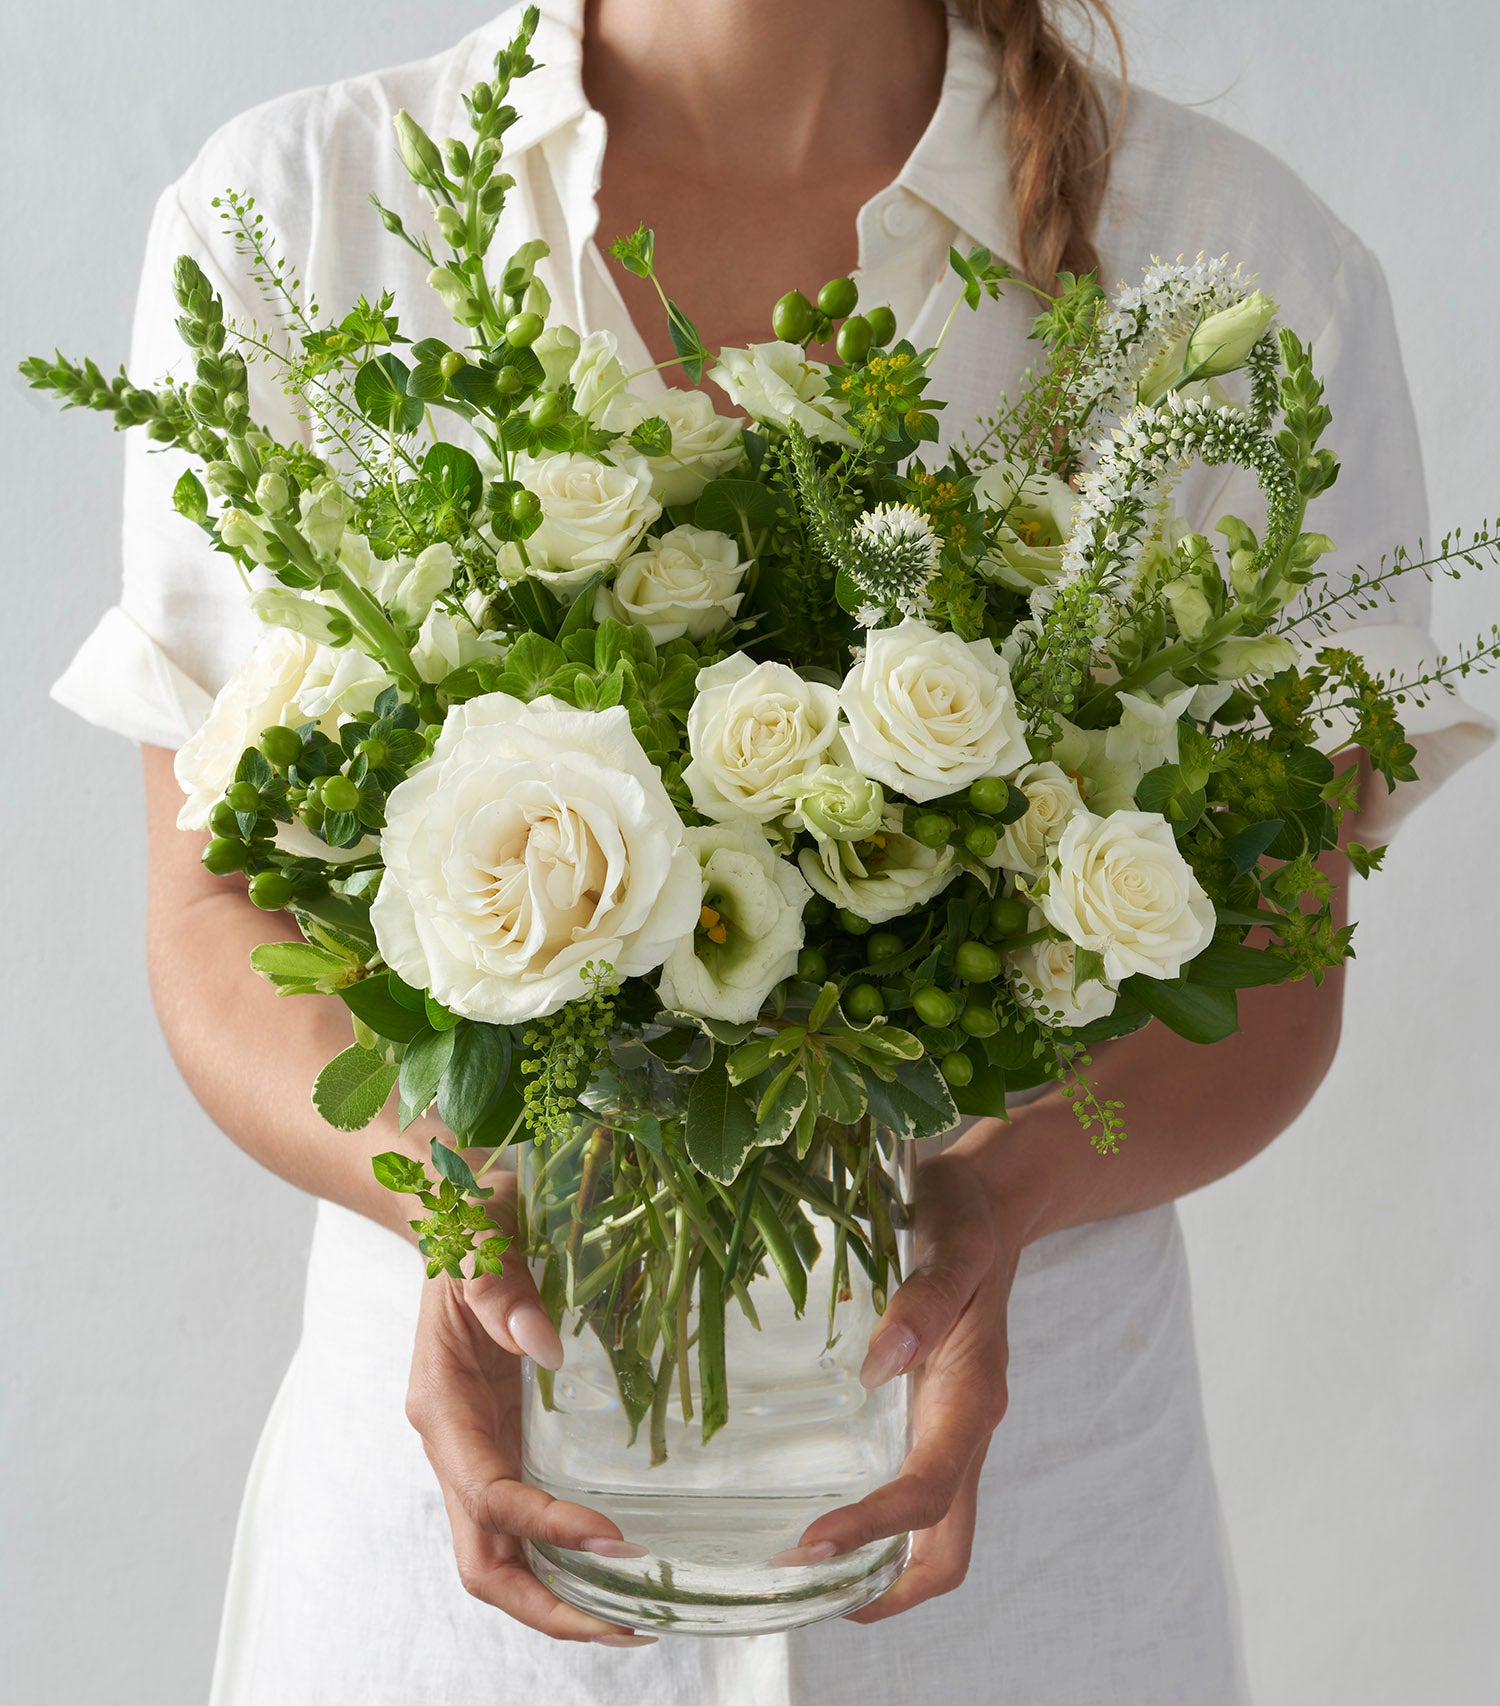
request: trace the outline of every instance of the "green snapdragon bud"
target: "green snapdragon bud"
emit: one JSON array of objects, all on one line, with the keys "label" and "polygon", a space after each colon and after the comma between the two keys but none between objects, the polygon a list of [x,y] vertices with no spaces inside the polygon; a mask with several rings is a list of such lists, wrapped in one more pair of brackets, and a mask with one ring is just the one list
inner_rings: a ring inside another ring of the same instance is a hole
[{"label": "green snapdragon bud", "polygon": [[434,220],[444,238],[450,245],[457,247],[461,245],[465,236],[465,223],[463,215],[458,209],[446,205],[442,205],[434,210]]},{"label": "green snapdragon bud", "polygon": [[461,139],[451,136],[443,142],[441,150],[442,157],[450,174],[456,178],[463,178],[469,170],[471,162],[468,149]]},{"label": "green snapdragon bud", "polygon": [[291,499],[290,489],[284,466],[273,463],[264,467],[255,489],[256,502],[262,510],[271,515],[280,515],[288,509]]}]

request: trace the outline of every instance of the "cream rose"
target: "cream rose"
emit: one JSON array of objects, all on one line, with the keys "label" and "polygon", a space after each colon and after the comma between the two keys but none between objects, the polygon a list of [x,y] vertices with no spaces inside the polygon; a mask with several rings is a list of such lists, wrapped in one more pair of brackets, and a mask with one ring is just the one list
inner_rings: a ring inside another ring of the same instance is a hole
[{"label": "cream rose", "polygon": [[754,1021],[771,989],[794,973],[804,938],[802,911],[812,891],[794,866],[774,853],[760,831],[742,823],[685,829],[684,840],[701,865],[702,881],[698,929],[677,944],[665,961],[658,990],[667,1009],[734,1023]]},{"label": "cream rose", "polygon": [[1025,765],[1011,780],[1030,801],[1026,813],[1004,827],[995,854],[987,861],[990,865],[1035,877],[1046,867],[1051,850],[1074,812],[1082,809],[1084,803],[1077,781],[1055,763],[1048,761]]},{"label": "cream rose", "polygon": [[269,628],[220,690],[203,725],[176,753],[173,772],[187,798],[176,821],[181,829],[206,830],[210,813],[232,781],[245,748],[258,744],[262,730],[274,724],[299,725],[308,720],[299,703],[299,695],[319,649],[311,639],[287,628]]},{"label": "cream rose", "polygon": [[822,840],[816,848],[803,848],[798,856],[800,870],[814,890],[830,902],[876,924],[895,919],[932,900],[960,871],[953,848],[932,849],[900,832],[900,814],[892,814],[879,832],[861,841]]},{"label": "cream rose", "polygon": [[787,810],[785,786],[793,777],[822,765],[838,733],[838,694],[832,687],[807,681],[783,663],[754,663],[740,652],[698,673],[696,698],[689,712],[687,729],[691,759],[683,774],[698,812],[719,822],[740,816],[767,823]]},{"label": "cream rose", "polygon": [[1172,978],[1211,941],[1215,926],[1215,909],[1178,849],[1170,825],[1158,814],[1125,809],[1105,818],[1084,810],[1074,815],[1060,836],[1049,884],[1039,901],[1046,920],[1078,946],[1102,954],[1106,978],[1115,985],[1135,973],[1158,979]]},{"label": "cream rose", "polygon": [[543,520],[524,545],[535,576],[562,591],[579,587],[598,571],[613,567],[628,555],[646,529],[661,514],[661,506],[652,494],[650,472],[642,456],[617,447],[608,463],[582,453],[564,453],[540,459],[521,459],[516,476],[539,498]]},{"label": "cream rose", "polygon": [[853,767],[920,803],[960,789],[982,776],[1011,774],[1031,757],[1011,685],[1010,670],[987,639],[967,642],[909,617],[898,626],[869,633],[864,656],[850,671],[838,695],[847,725],[845,740]]},{"label": "cream rose", "polygon": [[843,420],[847,405],[828,392],[826,365],[809,360],[800,345],[779,341],[721,350],[719,362],[708,376],[723,389],[734,404],[758,420],[782,428],[795,421],[809,437],[849,446],[859,442]]},{"label": "cream rose", "polygon": [[568,378],[575,391],[574,405],[578,413],[599,420],[600,425],[611,401],[623,394],[626,373],[617,358],[618,342],[614,332],[596,331],[583,338],[569,370]]},{"label": "cream rose", "polygon": [[732,470],[742,455],[741,420],[717,414],[708,395],[701,390],[671,387],[651,398],[625,392],[606,406],[602,423],[611,430],[628,433],[647,418],[661,418],[671,431],[671,450],[663,456],[646,456],[656,497],[667,508],[694,503],[709,481]]},{"label": "cream rose", "polygon": [[743,598],[738,585],[751,564],[741,560],[736,542],[721,532],[683,525],[653,539],[622,563],[612,585],[600,587],[595,597],[594,614],[596,621],[609,617],[645,628],[658,645],[685,635],[698,642],[721,630],[737,612]]},{"label": "cream rose", "polygon": [[[1101,978],[1088,979],[1074,989],[1074,977],[1078,948],[1072,941],[1049,938],[1012,951],[1009,955],[1014,986],[1021,1001],[1052,1024],[1076,1029],[1109,1015],[1116,1004],[1116,991]],[[1030,929],[1041,927],[1041,915],[1034,912]]]},{"label": "cream rose", "polygon": [[466,1017],[512,1025],[553,1012],[585,990],[584,965],[610,966],[619,979],[653,972],[699,921],[700,873],[659,775],[633,735],[624,708],[584,713],[545,697],[529,703],[490,693],[452,709],[432,754],[389,794],[382,848],[386,867],[371,915],[381,955],[399,975]]}]

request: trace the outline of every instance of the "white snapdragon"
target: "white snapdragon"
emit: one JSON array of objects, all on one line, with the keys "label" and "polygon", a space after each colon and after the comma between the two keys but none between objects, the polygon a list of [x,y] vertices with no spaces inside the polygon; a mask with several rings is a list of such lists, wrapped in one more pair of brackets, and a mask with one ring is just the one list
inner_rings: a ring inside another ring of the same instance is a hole
[{"label": "white snapdragon", "polygon": [[583,713],[547,697],[528,703],[493,693],[452,708],[430,758],[418,766],[388,796],[382,851],[386,869],[370,915],[382,957],[399,975],[466,1017],[513,1025],[553,1012],[586,989],[585,965],[608,966],[619,979],[652,973],[696,926],[700,909],[700,869],[656,769],[636,740],[623,707]]},{"label": "white snapdragon", "polygon": [[668,1009],[732,1023],[754,1021],[771,990],[794,973],[804,938],[802,911],[812,892],[796,868],[773,851],[759,830],[743,823],[685,829],[684,841],[701,866],[700,910],[696,929],[673,948],[664,962],[659,988],[662,1003]]},{"label": "white snapdragon", "polygon": [[718,822],[742,816],[764,824],[781,815],[786,807],[785,787],[798,776],[824,763],[838,734],[838,693],[830,686],[806,681],[788,666],[775,662],[754,663],[740,652],[698,673],[696,697],[688,715],[687,732],[691,758],[683,773],[697,811]]},{"label": "white snapdragon", "polygon": [[1106,756],[1115,763],[1132,768],[1139,776],[1162,765],[1177,763],[1181,720],[1195,700],[1197,687],[1170,689],[1165,698],[1159,701],[1147,695],[1123,692],[1117,695],[1121,711],[1120,721],[1106,732],[1104,747]]}]

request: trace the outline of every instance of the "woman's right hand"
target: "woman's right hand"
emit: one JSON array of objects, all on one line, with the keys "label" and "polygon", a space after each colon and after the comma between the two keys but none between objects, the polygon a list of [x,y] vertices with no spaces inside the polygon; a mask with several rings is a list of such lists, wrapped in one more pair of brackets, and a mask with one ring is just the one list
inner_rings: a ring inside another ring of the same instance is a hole
[{"label": "woman's right hand", "polygon": [[[557,1499],[520,1479],[521,1355],[555,1369],[563,1360],[563,1345],[538,1296],[519,1249],[513,1244],[503,1273],[466,1281],[442,1274],[424,1283],[406,1408],[439,1481],[450,1521],[459,1575],[467,1592],[555,1639],[623,1646],[647,1645],[654,1639],[569,1606],[552,1594],[527,1566],[521,1544],[524,1539],[607,1556],[641,1556],[643,1550],[627,1543],[616,1525],[595,1510]],[[501,1175],[489,1209],[502,1230],[513,1231],[514,1175]]]}]

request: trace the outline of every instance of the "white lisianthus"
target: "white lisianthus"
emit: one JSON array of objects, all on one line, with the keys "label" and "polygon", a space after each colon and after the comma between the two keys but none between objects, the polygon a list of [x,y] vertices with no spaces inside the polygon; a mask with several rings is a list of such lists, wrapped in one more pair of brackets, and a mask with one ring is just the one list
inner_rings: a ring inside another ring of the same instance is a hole
[{"label": "white lisianthus", "polygon": [[[1050,938],[1011,951],[1009,955],[1013,984],[1020,1001],[1054,1025],[1078,1028],[1108,1016],[1114,1009],[1118,992],[1101,978],[1090,978],[1073,987],[1078,949],[1073,941]],[[1041,928],[1042,916],[1033,909],[1029,930]]]},{"label": "white lisianthus", "polygon": [[657,396],[647,397],[622,391],[604,410],[603,423],[608,429],[627,434],[649,417],[663,420],[671,432],[671,449],[665,455],[645,457],[652,476],[654,493],[665,508],[694,503],[710,480],[727,473],[742,457],[741,420],[717,414],[707,392],[670,386]]},{"label": "white lisianthus", "polygon": [[988,640],[965,641],[910,618],[895,627],[869,633],[864,655],[848,674],[838,696],[848,726],[844,741],[856,769],[920,803],[954,791],[983,776],[1008,775],[1027,762],[1030,755],[1008,668]]},{"label": "white lisianthus", "polygon": [[793,778],[823,763],[838,734],[838,694],[832,687],[806,681],[788,666],[775,662],[754,663],[740,652],[698,673],[696,698],[688,714],[687,732],[691,759],[683,773],[697,811],[718,822],[744,816],[763,824],[783,814],[786,803],[784,788]]},{"label": "white lisianthus", "polygon": [[799,774],[783,785],[782,792],[793,808],[787,820],[790,829],[805,829],[819,840],[859,841],[877,832],[885,816],[885,799],[882,787],[845,765],[827,764]]},{"label": "white lisianthus", "polygon": [[559,590],[575,589],[598,571],[612,567],[628,555],[648,526],[661,514],[661,506],[652,494],[650,473],[643,458],[629,450],[615,450],[610,464],[581,453],[564,453],[539,459],[519,459],[516,476],[539,498],[543,520],[525,543],[534,575]]},{"label": "white lisianthus", "polygon": [[784,429],[794,421],[810,437],[850,447],[859,441],[843,420],[847,405],[828,391],[826,365],[808,359],[801,345],[777,341],[721,350],[718,364],[710,371],[709,378],[720,386],[735,404],[757,420]]},{"label": "white lisianthus", "polygon": [[994,581],[1026,594],[1055,580],[1061,568],[1063,543],[1071,532],[1076,495],[1067,482],[1042,470],[1027,471],[1002,460],[990,465],[979,475],[974,487],[974,498],[983,508],[1006,518],[996,531],[994,546],[980,566]]},{"label": "white lisianthus", "polygon": [[200,830],[208,828],[210,813],[232,781],[245,748],[257,745],[263,729],[274,724],[297,726],[308,720],[297,700],[318,649],[310,638],[285,627],[272,627],[263,634],[252,651],[221,688],[203,725],[176,753],[173,772],[187,798],[177,818],[178,828]]},{"label": "white lisianthus", "polygon": [[567,376],[575,391],[574,406],[578,413],[603,424],[604,412],[611,401],[623,393],[626,376],[617,356],[618,341],[614,332],[595,331],[582,338]]},{"label": "white lisianthus", "polygon": [[995,854],[987,861],[990,865],[1034,877],[1046,867],[1052,849],[1072,815],[1085,804],[1077,781],[1053,761],[1026,764],[1011,780],[1026,796],[1030,805],[1021,817],[1004,826]]},{"label": "white lisianthus", "polygon": [[684,830],[684,842],[698,859],[702,874],[698,927],[674,947],[664,964],[658,992],[666,1009],[741,1024],[755,1019],[771,989],[794,973],[804,938],[802,911],[812,891],[794,866],[774,853],[762,834],[748,824],[720,824]]},{"label": "white lisianthus", "polygon": [[798,855],[799,868],[811,887],[827,901],[875,924],[897,918],[927,903],[961,872],[953,848],[932,849],[901,832],[899,815],[891,814],[882,830],[860,841],[822,840],[816,848],[803,848]]},{"label": "white lisianthus", "polygon": [[623,707],[584,713],[547,697],[526,704],[505,694],[488,694],[452,708],[432,754],[389,794],[382,848],[386,869],[370,914],[381,955],[397,973],[465,1017],[511,1025],[550,1013],[585,991],[584,965],[608,966],[619,980],[654,971],[699,919],[700,871],[658,773],[635,738]]},{"label": "white lisianthus", "polygon": [[1050,881],[1039,903],[1048,922],[1080,947],[1101,954],[1107,979],[1115,985],[1135,973],[1160,980],[1177,976],[1184,965],[1209,944],[1215,930],[1215,910],[1177,846],[1170,826],[1160,814],[1125,809],[1105,818],[1085,810],[1074,815],[1059,840]]},{"label": "white lisianthus", "polygon": [[683,525],[649,541],[622,563],[612,585],[599,587],[593,610],[596,622],[609,617],[645,628],[658,645],[685,636],[698,642],[721,630],[737,612],[743,596],[738,585],[751,564],[741,560],[736,542],[722,532]]},{"label": "white lisianthus", "polygon": [[1140,776],[1161,765],[1176,763],[1179,755],[1180,722],[1195,698],[1198,688],[1190,686],[1169,691],[1160,702],[1148,696],[1125,692],[1117,694],[1122,714],[1119,723],[1106,732],[1104,747],[1106,756],[1115,763],[1133,767]]},{"label": "white lisianthus", "polygon": [[1257,289],[1246,297],[1215,312],[1168,342],[1141,378],[1136,389],[1136,401],[1146,404],[1158,402],[1175,386],[1180,397],[1195,382],[1211,380],[1241,368],[1254,345],[1265,332],[1277,310],[1276,302]]},{"label": "white lisianthus", "polygon": [[1088,809],[1102,815],[1133,808],[1135,791],[1144,773],[1136,763],[1109,758],[1106,748],[1108,730],[1083,730],[1065,718],[1059,718],[1061,737],[1053,743],[1052,758],[1078,785]]}]

